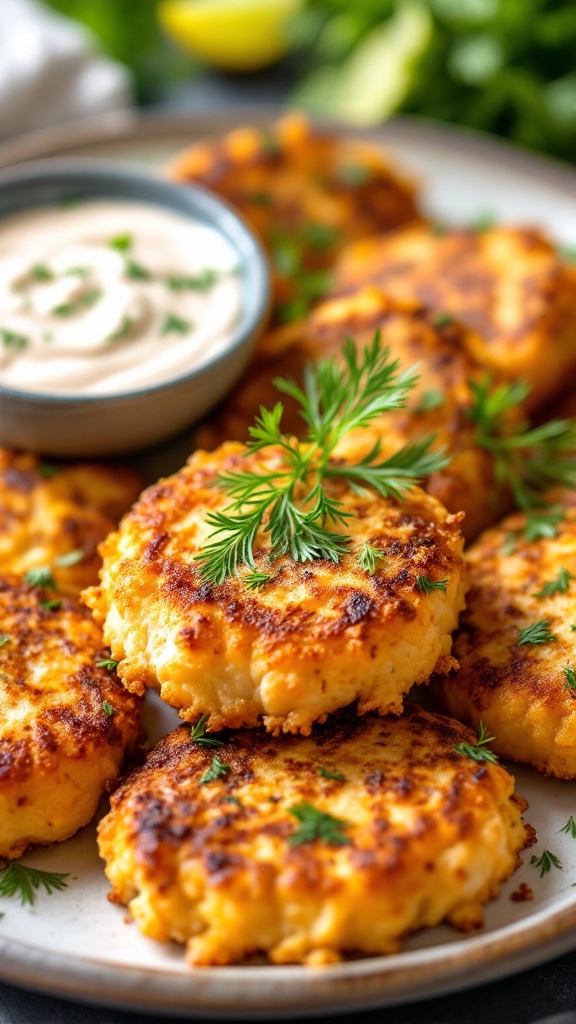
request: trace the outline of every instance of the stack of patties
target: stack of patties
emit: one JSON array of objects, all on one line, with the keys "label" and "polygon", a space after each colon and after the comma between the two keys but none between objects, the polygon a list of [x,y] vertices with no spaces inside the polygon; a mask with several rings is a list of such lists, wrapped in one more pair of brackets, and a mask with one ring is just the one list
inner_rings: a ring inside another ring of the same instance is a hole
[{"label": "stack of patties", "polygon": [[115,783],[125,761],[135,750],[140,733],[140,700],[123,688],[114,674],[98,625],[78,600],[80,589],[97,580],[100,563],[97,548],[141,490],[139,478],[130,470],[88,463],[59,465],[40,461],[35,455],[0,450],[0,690],[0,858],[19,858],[29,846],[65,840],[92,819],[102,795]]},{"label": "stack of patties", "polygon": [[513,779],[463,725],[402,703],[410,687],[452,667],[451,641],[468,585],[463,569],[461,519],[416,486],[416,480],[441,472],[446,460],[427,437],[389,453],[377,443],[356,456],[339,454],[346,437],[409,403],[415,374],[401,372],[376,336],[366,348],[347,343],[339,360],[329,359],[304,372],[304,388],[286,381],[279,388],[299,406],[308,430],[301,440],[283,432],[281,406],[260,413],[249,444],[227,443],[213,452],[198,451],[180,472],[149,489],[104,544],[101,585],[86,593],[125,686],[136,694],[151,686],[190,723],[164,739],[112,797],[112,809],[100,825],[99,840],[115,900],[127,904],[145,935],[185,942],[190,963],[228,963],[262,950],[277,962],[326,962],[348,952],[393,952],[409,932],[447,920],[465,929],[481,924],[481,908],[514,869],[527,838]]}]

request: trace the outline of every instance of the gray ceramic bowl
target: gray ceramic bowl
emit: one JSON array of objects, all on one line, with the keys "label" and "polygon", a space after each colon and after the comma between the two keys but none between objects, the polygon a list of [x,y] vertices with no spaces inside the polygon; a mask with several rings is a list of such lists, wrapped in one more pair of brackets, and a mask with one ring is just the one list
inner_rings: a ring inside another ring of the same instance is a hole
[{"label": "gray ceramic bowl", "polygon": [[108,455],[143,448],[163,440],[203,417],[230,389],[248,363],[255,342],[265,324],[269,306],[270,287],[267,261],[257,241],[242,220],[221,200],[199,187],[179,187],[128,167],[78,160],[47,160],[0,174],[0,230],[2,217],[32,207],[57,204],[72,198],[123,198],[164,207],[219,230],[238,255],[243,293],[242,316],[223,351],[199,368],[152,387],[101,396],[51,396],[0,386],[0,445],[60,456],[89,456]]}]

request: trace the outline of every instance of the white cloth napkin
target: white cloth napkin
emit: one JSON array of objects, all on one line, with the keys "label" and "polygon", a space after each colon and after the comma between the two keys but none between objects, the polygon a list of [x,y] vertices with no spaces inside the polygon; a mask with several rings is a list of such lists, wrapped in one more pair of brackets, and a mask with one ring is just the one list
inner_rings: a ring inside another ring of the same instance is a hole
[{"label": "white cloth napkin", "polygon": [[94,39],[87,30],[34,0],[0,0],[0,138],[128,107],[132,100],[130,77],[126,69],[99,54]]}]

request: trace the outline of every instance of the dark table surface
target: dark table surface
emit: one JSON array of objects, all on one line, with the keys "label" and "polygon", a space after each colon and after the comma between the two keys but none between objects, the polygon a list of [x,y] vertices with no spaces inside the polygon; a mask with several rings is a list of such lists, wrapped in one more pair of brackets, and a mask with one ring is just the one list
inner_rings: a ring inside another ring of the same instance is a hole
[{"label": "dark table surface", "polygon": [[[497,982],[439,998],[385,1009],[345,1015],[338,1018],[339,1024],[576,1024],[576,952],[531,970]],[[270,71],[248,77],[207,75],[190,83],[160,94],[159,108],[179,112],[250,103],[281,103],[285,101],[293,78],[293,69],[286,63]],[[151,1024],[167,1024],[173,1018],[101,1008],[82,1005],[36,994],[0,984],[0,1024],[134,1024],[139,1019]]]}]

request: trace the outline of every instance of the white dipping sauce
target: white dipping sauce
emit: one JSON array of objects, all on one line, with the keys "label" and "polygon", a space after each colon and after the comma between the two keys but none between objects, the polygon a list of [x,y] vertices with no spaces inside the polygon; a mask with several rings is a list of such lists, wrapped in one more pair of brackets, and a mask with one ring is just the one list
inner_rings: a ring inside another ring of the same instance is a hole
[{"label": "white dipping sauce", "polygon": [[0,226],[0,385],[42,393],[103,395],[134,390],[160,383],[197,367],[223,350],[240,317],[242,296],[235,253],[223,236],[209,227],[164,208],[137,202],[89,199],[66,207],[36,208],[1,219]]}]

